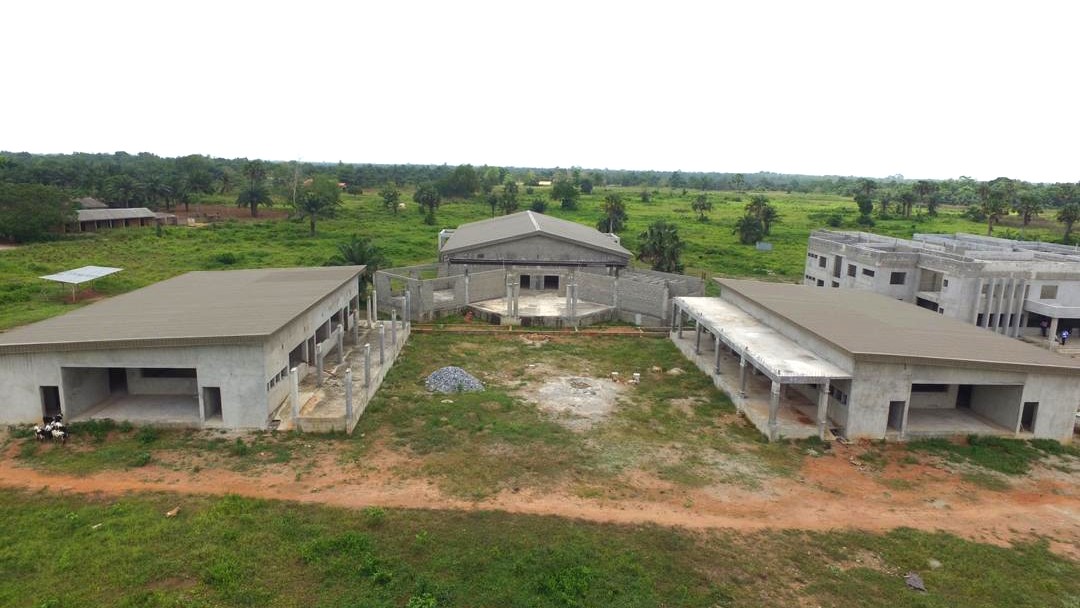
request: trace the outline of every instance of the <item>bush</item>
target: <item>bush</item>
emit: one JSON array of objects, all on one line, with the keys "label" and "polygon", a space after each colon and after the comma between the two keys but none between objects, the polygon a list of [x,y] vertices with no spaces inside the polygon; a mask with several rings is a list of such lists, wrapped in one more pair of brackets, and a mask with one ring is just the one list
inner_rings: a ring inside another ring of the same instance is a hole
[{"label": "bush", "polygon": [[975,205],[969,205],[962,214],[967,219],[977,222],[984,222],[987,218],[979,206]]},{"label": "bush", "polygon": [[827,217],[825,221],[827,226],[837,228],[843,226],[843,217],[839,214],[832,214]]},{"label": "bush", "polygon": [[860,226],[867,227],[871,227],[875,225],[875,222],[871,216],[866,214],[860,214],[856,220],[856,223]]},{"label": "bush", "polygon": [[145,451],[136,453],[128,463],[131,468],[136,468],[145,466],[151,462],[151,454]]},{"label": "bush", "polygon": [[143,445],[148,445],[157,441],[160,436],[159,430],[152,427],[142,427],[136,435],[136,440]]},{"label": "bush", "polygon": [[233,456],[237,456],[239,457],[248,455],[252,449],[239,437],[237,437],[235,443],[230,445],[229,451]]},{"label": "bush", "polygon": [[530,205],[530,210],[537,213],[546,213],[548,205],[546,201],[540,198],[535,198]]},{"label": "bush", "polygon": [[215,255],[212,259],[213,261],[221,265],[232,265],[240,261],[240,256],[232,252],[225,252]]}]

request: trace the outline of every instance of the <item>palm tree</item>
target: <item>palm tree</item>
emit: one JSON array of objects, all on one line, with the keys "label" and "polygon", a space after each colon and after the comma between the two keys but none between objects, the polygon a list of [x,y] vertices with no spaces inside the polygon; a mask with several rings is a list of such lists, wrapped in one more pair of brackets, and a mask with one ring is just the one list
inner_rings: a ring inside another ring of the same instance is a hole
[{"label": "palm tree", "polygon": [[761,240],[764,235],[764,229],[761,221],[755,216],[748,213],[739,219],[736,223],[733,230],[733,234],[738,234],[740,242],[744,244],[753,244]]},{"label": "palm tree", "polygon": [[603,232],[614,233],[620,232],[624,229],[627,218],[625,207],[620,194],[616,193],[607,194],[602,208],[604,215],[598,223],[598,230]]},{"label": "palm tree", "polygon": [[362,265],[367,267],[359,277],[361,294],[366,294],[373,281],[373,277],[379,268],[388,266],[389,262],[378,247],[374,245],[370,237],[359,237],[354,234],[349,241],[337,244],[338,254],[328,262],[328,265],[336,266],[351,265]]},{"label": "palm tree", "polygon": [[912,189],[914,194],[918,197],[920,203],[926,206],[928,214],[932,216],[937,215],[937,210],[938,202],[935,196],[939,186],[935,183],[927,180],[918,180]]},{"label": "palm tree", "polygon": [[396,215],[398,212],[398,207],[401,195],[400,191],[391,183],[388,183],[380,190],[379,195],[383,201],[384,207],[390,210]]},{"label": "palm tree", "polygon": [[779,221],[780,216],[775,208],[769,203],[769,199],[766,196],[758,194],[752,196],[750,201],[745,208],[748,214],[757,218],[761,223],[763,231],[763,235],[769,235],[773,224]]},{"label": "palm tree", "polygon": [[310,236],[316,236],[316,223],[319,216],[326,217],[332,217],[340,206],[340,190],[336,179],[323,175],[313,179],[311,184],[305,186],[296,203],[294,210],[299,218],[307,217],[310,225]]},{"label": "palm tree", "polygon": [[684,244],[679,237],[677,227],[663,220],[658,220],[650,225],[647,230],[639,235],[641,243],[641,249],[637,256],[639,260],[651,262],[654,271],[681,273],[684,269],[680,259]]},{"label": "palm tree", "polygon": [[709,201],[706,194],[699,194],[691,204],[691,209],[698,213],[698,217],[699,221],[704,222],[708,220],[706,213],[711,210],[713,206],[711,201]]},{"label": "palm tree", "polygon": [[265,164],[259,160],[245,161],[243,168],[243,173],[247,181],[245,188],[238,194],[237,205],[242,207],[246,206],[250,208],[252,217],[258,217],[258,206],[272,206],[272,201],[269,191],[264,185],[267,172]]}]

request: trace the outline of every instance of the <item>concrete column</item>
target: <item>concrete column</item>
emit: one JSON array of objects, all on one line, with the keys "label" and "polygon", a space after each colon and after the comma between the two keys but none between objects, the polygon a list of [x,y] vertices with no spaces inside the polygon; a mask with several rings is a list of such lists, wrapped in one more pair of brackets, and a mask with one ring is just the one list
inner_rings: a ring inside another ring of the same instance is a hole
[{"label": "concrete column", "polygon": [[618,278],[617,273],[613,280],[612,287],[612,306],[617,312],[618,306]]},{"label": "concrete column", "polygon": [[819,384],[818,405],[817,403],[816,419],[818,430],[818,435],[820,439],[824,440],[828,421],[828,412],[829,396],[830,380],[826,379],[825,381]]},{"label": "concrete column", "polygon": [[396,309],[392,309],[391,312],[391,349],[395,348],[397,343],[397,318]]},{"label": "concrete column", "polygon": [[718,335],[714,335],[714,374],[720,374],[720,362],[722,350],[721,343]]},{"label": "concrete column", "polygon": [[1013,302],[1015,309],[1015,318],[1009,334],[1014,337],[1019,337],[1021,333],[1021,329],[1026,323],[1026,313],[1024,313],[1024,294],[1027,285],[1027,281],[1022,279],[1018,282],[1015,290]]},{"label": "concrete column", "polygon": [[316,381],[317,386],[321,387],[323,382],[323,358],[319,352],[319,345],[316,341],[315,350],[316,376],[317,376]]},{"label": "concrete column", "polygon": [[1006,279],[1001,286],[1001,293],[1002,307],[1004,310],[1004,324],[998,323],[998,334],[1012,334],[1012,323],[1013,300],[1016,299],[1016,279]]},{"label": "concrete column", "polygon": [[513,297],[513,284],[510,276],[508,273],[506,284],[506,294],[505,298],[506,304],[506,317],[514,317],[513,310],[514,306]]},{"label": "concrete column", "polygon": [[470,296],[470,278],[467,269],[463,279],[464,283],[464,288],[465,304],[467,305],[471,303]]},{"label": "concrete column", "polygon": [[996,314],[998,306],[997,298],[995,296],[996,289],[1000,281],[996,278],[989,281],[987,307],[985,318],[986,320],[984,326],[992,330],[994,329],[993,320],[994,322],[993,315]]},{"label": "concrete column", "polygon": [[770,441],[775,441],[779,438],[778,423],[778,415],[780,404],[780,400],[781,382],[773,381],[771,386],[769,412],[768,428]]},{"label": "concrete column", "polygon": [[289,372],[290,388],[290,399],[291,413],[294,423],[299,416],[299,393],[298,388],[299,380],[297,368],[293,367]]},{"label": "concrete column", "polygon": [[1055,317],[1050,319],[1049,334],[1048,338],[1052,341],[1056,340],[1058,333],[1058,325],[1059,319]]},{"label": "concrete column", "polygon": [[676,305],[674,313],[675,314],[676,332],[678,338],[681,339],[682,337],[682,327],[683,317],[682,310]]},{"label": "concrete column", "polygon": [[702,326],[699,320],[695,325],[695,354],[700,356],[701,352]]},{"label": "concrete column", "polygon": [[370,303],[370,311],[368,319],[369,323],[369,327],[374,328],[373,322],[377,320],[378,314],[378,301],[377,290],[373,289],[371,294]]},{"label": "concrete column", "polygon": [[353,345],[359,345],[359,326],[360,322],[359,315],[359,308],[357,307],[353,309],[352,318],[352,341]]},{"label": "concrete column", "polygon": [[565,285],[565,309],[567,318],[572,320],[573,316],[572,305],[573,300],[572,283],[572,275],[567,275],[567,279]]},{"label": "concrete column", "polygon": [[382,322],[379,325],[379,346],[380,366],[385,365],[385,326]]},{"label": "concrete column", "polygon": [[341,364],[344,362],[344,329],[343,329],[337,333],[337,345],[338,363]]},{"label": "concrete column", "polygon": [[351,368],[347,368],[345,374],[345,405],[346,427],[346,433],[353,418],[353,407],[352,384],[352,375]]},{"label": "concrete column", "polygon": [[982,286],[986,283],[982,277],[977,280],[973,309],[971,317],[971,322],[979,327],[978,316],[982,308],[982,298],[981,294]]},{"label": "concrete column", "polygon": [[411,292],[406,290],[405,296],[405,300],[404,304],[405,308],[403,321],[405,325],[405,327],[409,327],[411,323]]},{"label": "concrete column", "polygon": [[520,314],[519,310],[520,298],[520,281],[515,281],[512,288],[513,296],[513,315],[516,319]]},{"label": "concrete column", "polygon": [[301,354],[302,360],[310,364],[311,362],[310,354],[309,349],[309,340],[305,338],[301,346]]},{"label": "concrete column", "polygon": [[365,378],[364,385],[366,389],[371,387],[371,347],[370,343],[365,343],[364,348],[364,366]]},{"label": "concrete column", "polygon": [[[663,294],[661,301],[661,305],[660,309],[661,315],[666,315],[668,312],[668,303],[670,300],[670,290],[669,286],[665,283]],[[671,310],[674,312],[674,309]]]},{"label": "concrete column", "polygon": [[745,356],[740,356],[739,383],[741,393],[745,394],[746,390],[747,370],[747,361]]}]

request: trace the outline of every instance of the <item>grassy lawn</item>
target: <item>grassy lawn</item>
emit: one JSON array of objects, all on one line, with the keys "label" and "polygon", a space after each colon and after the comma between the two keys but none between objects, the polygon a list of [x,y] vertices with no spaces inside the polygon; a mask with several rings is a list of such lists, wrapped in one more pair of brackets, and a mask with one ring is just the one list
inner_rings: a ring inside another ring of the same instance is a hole
[{"label": "grassy lawn", "polygon": [[[159,237],[154,229],[116,230],[69,236],[55,242],[36,244],[0,252],[0,330],[60,314],[72,308],[65,299],[71,293],[37,278],[41,275],[90,264],[125,268],[123,272],[95,283],[95,290],[107,295],[125,292],[190,270],[322,265],[335,255],[335,246],[355,234],[371,237],[395,266],[434,261],[437,232],[442,228],[490,217],[490,208],[477,202],[451,201],[439,208],[437,226],[424,225],[413,204],[397,215],[383,209],[375,192],[356,196],[345,196],[343,208],[337,218],[320,220],[317,237],[308,236],[306,223],[286,220],[227,221],[204,228],[167,227]],[[628,208],[629,222],[622,239],[631,251],[638,247],[638,235],[650,222],[660,219],[676,222],[687,245],[683,256],[689,275],[702,273],[796,281],[803,273],[807,235],[811,230],[825,226],[827,218],[835,214],[843,216],[846,228],[854,228],[855,203],[839,196],[769,193],[782,218],[770,239],[776,249],[764,253],[738,243],[731,230],[749,195],[710,193],[715,205],[708,222],[699,222],[689,206],[696,192],[659,190],[650,203],[641,203],[636,189],[620,189]],[[876,232],[905,237],[915,232],[985,232],[985,226],[960,218],[958,209],[944,209],[940,217],[878,221]],[[551,204],[548,213],[594,226],[599,218],[602,201],[608,190],[600,189],[582,197],[578,211],[562,212],[556,204]],[[1044,238],[1060,238],[1059,226],[1042,219],[1027,234]],[[523,209],[535,197],[547,199],[546,189],[538,188],[533,196],[523,195]],[[231,204],[227,199],[219,197],[205,203]]]},{"label": "grassy lawn", "polygon": [[[319,606],[419,607],[480,606],[530,607],[625,606],[678,606],[683,607],[819,605],[852,607],[1073,606],[1080,598],[1080,566],[1050,553],[1044,543],[1024,544],[1008,549],[965,541],[952,536],[899,529],[888,534],[768,532],[741,535],[727,531],[698,533],[648,526],[617,526],[487,512],[458,512],[369,509],[353,511],[226,496],[217,498],[137,495],[105,499],[0,491],[0,573],[0,605],[12,607]],[[903,578],[908,571],[919,571],[929,591],[925,594],[906,589]],[[179,505],[179,515],[167,519],[163,513]]]}]

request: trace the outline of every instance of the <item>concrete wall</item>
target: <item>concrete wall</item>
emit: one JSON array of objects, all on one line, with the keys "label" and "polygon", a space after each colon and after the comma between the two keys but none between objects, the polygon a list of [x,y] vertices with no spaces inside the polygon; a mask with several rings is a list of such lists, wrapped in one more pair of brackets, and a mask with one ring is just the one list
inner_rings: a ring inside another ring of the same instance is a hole
[{"label": "concrete wall", "polygon": [[196,378],[162,378],[144,377],[141,372],[141,368],[130,368],[126,370],[128,394],[135,395],[145,394],[160,395],[195,395],[198,391]]},{"label": "concrete wall", "polygon": [[65,406],[62,411],[69,417],[73,417],[86,411],[109,396],[108,370],[101,368],[66,368],[61,371],[61,399]]},{"label": "concrete wall", "polygon": [[1033,431],[1035,437],[1053,438],[1063,442],[1072,441],[1075,414],[1080,407],[1080,378],[1070,376],[1032,373],[1023,387],[1021,402],[1038,402],[1039,406]]},{"label": "concrete wall", "polygon": [[958,389],[958,385],[946,385],[948,389],[944,392],[926,392],[912,391],[909,403],[910,407],[916,409],[948,409],[955,408],[956,404]]},{"label": "concrete wall", "polygon": [[506,291],[506,283],[505,272],[502,270],[490,270],[478,272],[470,271],[469,282],[469,303],[496,298],[505,297]]},{"label": "concrete wall", "polygon": [[26,423],[41,419],[40,386],[60,386],[62,411],[70,418],[67,401],[71,398],[77,410],[95,395],[82,379],[80,392],[75,392],[74,378],[68,382],[73,391],[69,396],[64,389],[62,367],[106,369],[110,367],[136,368],[147,367],[196,369],[200,387],[215,386],[221,389],[223,422],[225,426],[237,428],[263,428],[267,426],[264,348],[257,344],[236,344],[232,345],[168,347],[0,355],[0,387],[4,388],[5,398],[0,404],[0,423]]},{"label": "concrete wall", "polygon": [[1023,386],[998,386],[976,385],[972,389],[971,407],[972,411],[1008,429],[1015,431],[1018,427],[1020,412],[1020,402]]},{"label": "concrete wall", "polygon": [[599,304],[610,306],[615,306],[615,278],[607,276],[588,273],[576,273],[576,278],[578,289],[578,299]]}]

